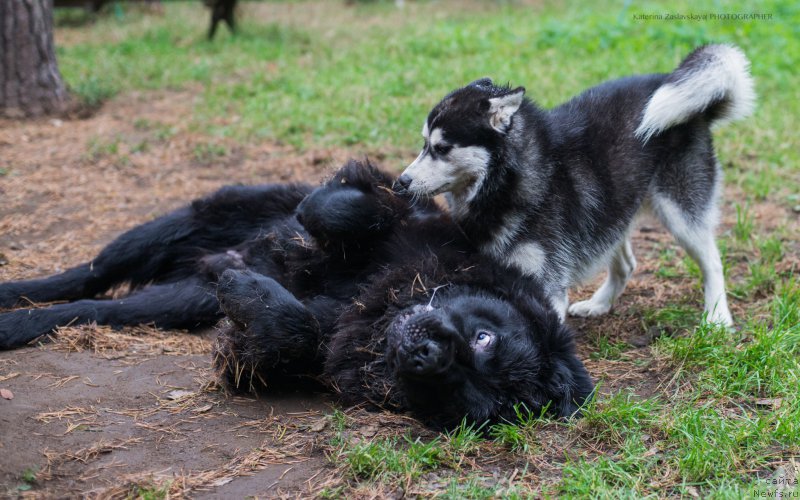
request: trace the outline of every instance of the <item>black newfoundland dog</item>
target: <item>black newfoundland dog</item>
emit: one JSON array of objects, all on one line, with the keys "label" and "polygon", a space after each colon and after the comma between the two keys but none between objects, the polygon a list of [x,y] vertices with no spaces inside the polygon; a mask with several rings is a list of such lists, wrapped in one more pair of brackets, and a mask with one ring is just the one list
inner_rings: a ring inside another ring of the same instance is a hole
[{"label": "black newfoundland dog", "polygon": [[[0,284],[0,308],[35,302],[70,301],[45,308],[20,309],[0,314],[0,348],[19,347],[61,325],[93,322],[115,326],[150,323],[165,328],[193,328],[210,325],[227,315],[218,338],[214,362],[227,388],[237,391],[264,390],[310,374],[338,392],[343,402],[410,412],[431,425],[449,427],[465,418],[476,423],[514,418],[517,404],[537,413],[545,408],[559,416],[573,415],[594,389],[588,373],[576,355],[571,332],[542,301],[536,283],[477,254],[450,219],[433,204],[416,200],[392,191],[393,179],[369,165],[351,161],[317,190],[301,184],[228,187],[174,212],[126,232],[105,248],[93,261],[48,278]],[[130,283],[133,292],[121,299],[98,300],[94,297],[122,283]]]}]

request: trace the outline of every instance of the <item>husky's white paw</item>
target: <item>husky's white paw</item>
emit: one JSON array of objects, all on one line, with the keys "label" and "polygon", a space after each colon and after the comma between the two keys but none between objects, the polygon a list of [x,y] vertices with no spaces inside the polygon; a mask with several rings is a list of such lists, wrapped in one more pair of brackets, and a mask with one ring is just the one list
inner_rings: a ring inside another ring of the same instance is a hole
[{"label": "husky's white paw", "polygon": [[708,312],[705,321],[710,324],[715,324],[732,330],[734,324],[730,312],[726,309],[721,310],[715,309],[714,311]]},{"label": "husky's white paw", "polygon": [[596,302],[591,300],[587,300],[574,303],[569,306],[568,311],[571,316],[584,317],[594,317],[603,315],[609,312],[611,308],[610,304]]}]

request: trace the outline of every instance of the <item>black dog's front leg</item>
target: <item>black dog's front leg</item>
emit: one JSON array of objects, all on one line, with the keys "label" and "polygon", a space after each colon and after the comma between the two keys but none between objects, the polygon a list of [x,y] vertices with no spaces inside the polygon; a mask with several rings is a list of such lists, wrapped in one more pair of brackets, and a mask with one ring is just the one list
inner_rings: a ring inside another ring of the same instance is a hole
[{"label": "black dog's front leg", "polygon": [[248,270],[230,270],[223,273],[218,284],[217,295],[221,307],[231,322],[229,327],[220,332],[215,349],[215,365],[222,380],[230,391],[248,391],[267,386],[268,380],[273,375],[309,374],[319,362],[315,361],[320,340],[320,325],[313,313],[287,290],[273,279]]}]

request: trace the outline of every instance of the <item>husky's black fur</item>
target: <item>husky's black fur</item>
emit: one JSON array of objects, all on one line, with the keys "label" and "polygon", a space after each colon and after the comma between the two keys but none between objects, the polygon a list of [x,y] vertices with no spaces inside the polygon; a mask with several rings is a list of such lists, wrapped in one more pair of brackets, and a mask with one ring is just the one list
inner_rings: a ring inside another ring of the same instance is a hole
[{"label": "husky's black fur", "polygon": [[[149,322],[165,328],[190,328],[210,324],[227,314],[216,345],[215,364],[225,385],[235,391],[260,390],[281,385],[288,379],[318,377],[337,391],[346,404],[364,403],[399,411],[410,411],[433,426],[451,426],[465,417],[474,422],[514,418],[516,404],[537,412],[548,406],[555,415],[571,415],[592,391],[591,379],[575,354],[571,333],[539,299],[538,284],[475,253],[449,217],[431,204],[416,203],[391,191],[393,179],[370,166],[350,162],[316,191],[305,185],[270,185],[259,187],[229,187],[177,211],[129,231],[105,248],[95,260],[46,279],[0,284],[0,307],[9,307],[24,299],[33,301],[74,300],[46,308],[17,310],[0,314],[0,344],[4,349],[19,346],[59,325],[94,322],[117,326]],[[132,283],[132,294],[119,300],[99,300],[92,297],[122,282]]]}]

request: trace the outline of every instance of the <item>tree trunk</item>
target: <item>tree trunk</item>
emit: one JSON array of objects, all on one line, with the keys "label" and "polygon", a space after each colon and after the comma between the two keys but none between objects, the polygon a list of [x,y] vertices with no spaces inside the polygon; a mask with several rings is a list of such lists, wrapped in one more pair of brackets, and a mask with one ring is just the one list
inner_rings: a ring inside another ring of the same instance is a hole
[{"label": "tree trunk", "polygon": [[54,51],[53,34],[53,0],[0,0],[0,114],[13,117],[34,116],[63,112],[68,102],[68,95],[59,71]]}]

